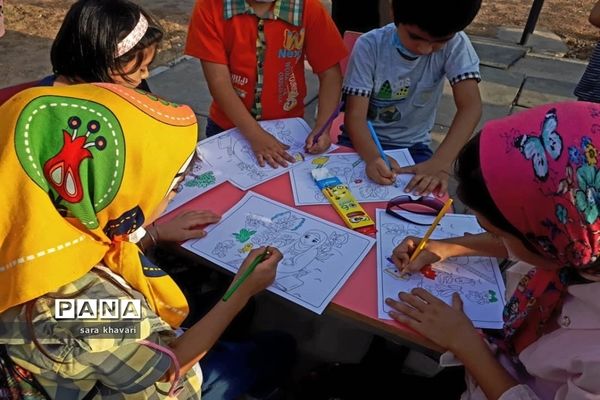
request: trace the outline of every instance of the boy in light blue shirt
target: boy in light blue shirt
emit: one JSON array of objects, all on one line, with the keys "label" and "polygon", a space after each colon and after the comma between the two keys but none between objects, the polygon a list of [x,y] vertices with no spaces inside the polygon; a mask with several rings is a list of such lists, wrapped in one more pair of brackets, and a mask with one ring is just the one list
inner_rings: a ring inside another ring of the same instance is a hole
[{"label": "boy in light blue shirt", "polygon": [[[365,33],[356,41],[348,66],[343,87],[346,100],[344,131],[340,137],[340,144],[353,146],[365,161],[367,175],[376,182],[383,184],[393,184],[397,173],[415,173],[406,190],[425,195],[434,192],[439,195],[445,195],[451,166],[460,150],[473,132],[481,116],[481,100],[478,85],[480,80],[479,59],[463,29],[472,21],[480,8],[481,0],[428,0],[412,1],[392,0],[395,23]],[[445,138],[434,155],[429,146],[437,108],[442,95],[444,78],[448,79],[452,87],[457,112]],[[367,119],[371,121],[384,149],[407,148],[415,160],[416,166],[401,168],[392,158],[392,171],[388,167],[379,154],[367,126]]]}]

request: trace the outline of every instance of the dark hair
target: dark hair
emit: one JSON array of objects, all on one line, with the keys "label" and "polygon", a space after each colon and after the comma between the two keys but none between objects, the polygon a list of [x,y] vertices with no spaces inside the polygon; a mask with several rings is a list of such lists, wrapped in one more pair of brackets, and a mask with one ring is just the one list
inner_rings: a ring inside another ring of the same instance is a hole
[{"label": "dark hair", "polygon": [[413,1],[399,0],[393,0],[392,3],[395,25],[404,24],[415,25],[433,37],[438,38],[442,38],[463,30],[470,24],[477,14],[481,5],[481,0],[436,0],[432,1],[422,0]]},{"label": "dark hair", "polygon": [[526,236],[514,227],[503,215],[494,202],[488,190],[484,180],[480,165],[480,156],[479,154],[481,133],[478,133],[465,145],[459,154],[455,166],[455,176],[458,182],[457,193],[458,198],[468,207],[481,214],[493,225],[501,230],[510,234],[516,237],[531,251],[540,255],[540,253]]},{"label": "dark hair", "polygon": [[[110,75],[111,71],[115,71],[127,80],[126,74],[132,71],[125,71],[124,67],[133,60],[137,60],[133,69],[138,69],[144,58],[143,50],[159,43],[163,36],[163,30],[157,22],[139,6],[127,0],[79,0],[71,6],[53,43],[51,51],[51,60],[54,74],[86,82],[112,82]],[[137,24],[141,13],[148,21],[148,28],[144,36],[130,51],[115,59],[118,43],[128,35]]]}]

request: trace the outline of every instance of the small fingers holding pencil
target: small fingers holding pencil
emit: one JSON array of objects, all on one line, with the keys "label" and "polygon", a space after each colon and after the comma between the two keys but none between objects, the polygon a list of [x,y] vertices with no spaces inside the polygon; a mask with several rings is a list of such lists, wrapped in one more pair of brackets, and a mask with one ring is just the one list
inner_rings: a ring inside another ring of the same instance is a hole
[{"label": "small fingers holding pencil", "polygon": [[366,173],[368,177],[376,183],[384,185],[391,185],[395,184],[396,180],[396,175],[400,169],[399,165],[395,159],[391,157],[387,157],[392,167],[390,171],[390,169],[382,158],[379,157],[375,159],[367,162],[366,167]]},{"label": "small fingers holding pencil", "polygon": [[438,242],[434,240],[430,240],[422,251],[417,256],[413,261],[410,261],[411,256],[417,248],[422,239],[420,238],[409,236],[404,239],[393,251],[391,259],[398,268],[401,273],[412,273],[420,271],[424,267],[442,260],[442,256],[437,253],[440,252],[442,245]]},{"label": "small fingers holding pencil", "polygon": [[260,261],[254,267],[254,269],[240,285],[237,291],[242,293],[248,297],[250,297],[260,292],[270,286],[274,281],[278,264],[283,258],[282,253],[275,247],[268,246],[262,247],[252,250],[242,264],[233,281],[232,286],[242,277],[248,268],[251,268],[253,263],[260,257]]},{"label": "small fingers holding pencil", "polygon": [[[312,154],[318,154],[323,153],[328,150],[331,144],[331,139],[328,130],[321,132],[320,127],[319,129],[315,128],[308,136],[305,145],[305,149],[307,153]],[[315,142],[315,137],[317,139]]]}]

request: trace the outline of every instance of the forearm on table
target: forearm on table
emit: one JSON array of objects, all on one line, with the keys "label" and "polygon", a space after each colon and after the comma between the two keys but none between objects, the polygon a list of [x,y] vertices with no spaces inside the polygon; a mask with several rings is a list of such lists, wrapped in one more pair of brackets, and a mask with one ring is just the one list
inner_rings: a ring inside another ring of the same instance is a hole
[{"label": "forearm on table", "polygon": [[339,103],[342,85],[342,76],[340,70],[339,64],[336,65],[318,74],[319,82],[318,105],[318,111],[315,124],[315,128],[323,127],[337,108]]},{"label": "forearm on table", "polygon": [[229,70],[227,66],[203,61],[202,65],[207,81],[210,92],[214,100],[224,112],[229,119],[240,131],[243,135],[249,139],[261,133],[261,127],[253,117],[235,91],[231,81]]},{"label": "forearm on table", "polygon": [[503,243],[498,237],[487,232],[484,233],[469,235],[441,240],[439,241],[451,245],[447,247],[445,257],[476,256],[482,256],[500,258],[506,258],[508,255],[505,247]]}]

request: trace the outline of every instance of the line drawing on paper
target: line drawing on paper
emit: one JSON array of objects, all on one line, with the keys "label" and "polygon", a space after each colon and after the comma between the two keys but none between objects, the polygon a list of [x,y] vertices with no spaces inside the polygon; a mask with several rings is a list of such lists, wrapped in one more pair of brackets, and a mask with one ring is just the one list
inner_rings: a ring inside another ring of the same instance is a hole
[{"label": "line drawing on paper", "polygon": [[[370,180],[367,176],[364,162],[357,153],[336,153],[317,157],[290,171],[290,177],[296,205],[327,204],[327,200],[316,185],[311,174],[312,169],[326,167],[330,175],[338,177],[342,183],[347,185],[352,193],[359,202],[372,202],[387,201],[396,196],[405,195],[404,188],[411,179],[411,175],[398,175],[396,185],[380,185]],[[402,166],[409,166],[415,164],[407,149],[385,151],[387,155],[394,158]]]},{"label": "line drawing on paper", "polygon": [[[290,118],[285,119],[258,122],[262,128],[283,143],[290,147],[288,152],[297,161],[285,167],[280,166],[275,169],[269,166],[260,167],[250,144],[236,127],[199,142],[199,152],[216,168],[227,173],[227,179],[234,185],[243,190],[247,190],[261,183],[278,176],[299,165],[305,160],[311,160],[317,156],[304,154],[304,147],[306,138],[311,129],[302,118]],[[336,150],[337,146],[332,145],[328,151]]]},{"label": "line drawing on paper", "polygon": [[185,179],[174,188],[176,195],[168,205],[163,214],[167,213],[221,184],[226,180],[222,172],[217,169],[209,162],[199,156],[194,159],[190,170],[184,178]]},{"label": "line drawing on paper", "polygon": [[[418,272],[410,274],[401,274],[391,260],[392,250],[408,236],[422,237],[429,227],[411,224],[388,215],[384,210],[378,209],[376,219],[378,227],[377,245],[378,271],[378,313],[380,318],[390,319],[387,313],[390,309],[385,303],[385,298],[389,297],[396,298],[399,291],[410,292],[412,288],[421,287],[450,305],[452,293],[458,293],[463,301],[465,313],[469,316],[477,327],[486,328],[498,328],[502,326],[502,312],[504,304],[504,284],[496,260],[488,257],[465,257],[451,258],[424,268]],[[461,236],[466,232],[475,234],[483,231],[473,215],[446,214],[432,235],[431,239],[440,239]]]},{"label": "line drawing on paper", "polygon": [[244,198],[224,215],[218,223],[207,230],[207,236],[201,239],[185,242],[184,247],[233,272],[237,271],[251,249],[266,246],[273,246],[278,248],[284,256],[279,264],[275,281],[270,290],[309,309],[319,313],[323,311],[328,302],[360,263],[375,242],[371,238],[263,197],[249,191]]}]

